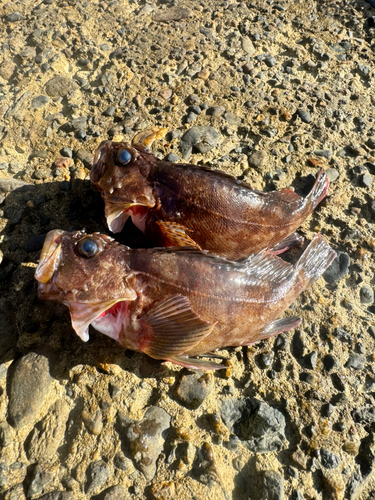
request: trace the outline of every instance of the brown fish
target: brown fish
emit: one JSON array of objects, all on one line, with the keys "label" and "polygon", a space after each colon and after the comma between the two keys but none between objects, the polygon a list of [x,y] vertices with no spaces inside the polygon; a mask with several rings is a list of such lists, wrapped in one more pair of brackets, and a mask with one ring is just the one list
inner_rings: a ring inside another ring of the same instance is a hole
[{"label": "brown fish", "polygon": [[188,248],[131,249],[116,242],[110,237],[97,233],[88,236],[83,232],[68,233],[60,230],[48,232],[35,276],[39,283],[39,298],[61,302],[69,307],[73,326],[77,334],[85,341],[89,339],[88,329],[90,324],[97,330],[116,340],[125,348],[146,353],[153,358],[169,361],[182,366],[207,369],[220,368],[218,364],[191,358],[227,346],[249,345],[295,327],[301,322],[295,317],[277,319],[302,291],[318,279],[336,255],[320,235],[316,236],[294,267],[265,250],[243,262],[237,263]]},{"label": "brown fish", "polygon": [[[157,159],[145,146],[138,143],[132,145],[122,142],[103,141],[96,151],[90,178],[92,183],[101,193],[105,203],[105,214],[109,229],[115,233],[120,232],[128,218],[147,236],[153,246],[193,246],[232,260],[243,259],[266,248],[271,248],[280,243],[301,225],[327,193],[329,184],[326,174],[321,170],[309,195],[304,199],[289,188],[263,193],[225,173],[190,164],[178,164]],[[287,244],[281,244],[284,249],[290,247],[290,239]],[[301,241],[296,237],[293,245]]]}]

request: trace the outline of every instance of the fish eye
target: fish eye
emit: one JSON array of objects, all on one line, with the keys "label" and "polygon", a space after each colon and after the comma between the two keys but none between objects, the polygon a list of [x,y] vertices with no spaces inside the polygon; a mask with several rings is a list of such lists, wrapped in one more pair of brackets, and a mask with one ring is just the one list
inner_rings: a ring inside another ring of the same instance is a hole
[{"label": "fish eye", "polygon": [[99,250],[99,246],[98,244],[94,239],[90,238],[84,238],[77,243],[77,250],[80,256],[84,257],[85,258],[89,258],[93,257],[97,254]]},{"label": "fish eye", "polygon": [[126,149],[122,149],[118,151],[117,155],[117,159],[120,164],[121,165],[125,165],[129,163],[131,161],[132,157],[131,153]]}]

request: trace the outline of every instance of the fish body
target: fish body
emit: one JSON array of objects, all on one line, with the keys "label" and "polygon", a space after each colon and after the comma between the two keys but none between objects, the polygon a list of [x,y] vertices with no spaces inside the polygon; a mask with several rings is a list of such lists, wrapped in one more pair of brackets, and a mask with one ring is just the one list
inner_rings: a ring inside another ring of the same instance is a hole
[{"label": "fish body", "polygon": [[266,248],[273,248],[298,228],[328,192],[329,180],[322,169],[309,195],[305,199],[288,189],[263,193],[227,174],[196,165],[180,164],[159,160],[142,145],[131,145],[121,142],[104,141],[97,149],[90,178],[92,183],[101,193],[105,203],[105,214],[109,228],[114,233],[120,232],[128,218],[148,237],[153,246],[193,246],[232,260],[243,259]]},{"label": "fish body", "polygon": [[183,366],[201,368],[217,368],[221,366],[199,360],[194,357],[223,347],[248,345],[290,329],[300,324],[299,317],[277,319],[304,289],[318,279],[336,255],[320,235],[313,240],[295,265],[290,265],[268,251],[264,251],[240,263],[233,262],[188,248],[131,249],[117,243],[109,237],[98,233],[87,235],[82,232],[68,233],[58,230],[48,233],[36,273],[39,284],[39,296],[43,299],[61,302],[69,307],[74,330],[87,341],[89,325],[119,342],[123,347],[145,353],[157,359],[167,360]]}]

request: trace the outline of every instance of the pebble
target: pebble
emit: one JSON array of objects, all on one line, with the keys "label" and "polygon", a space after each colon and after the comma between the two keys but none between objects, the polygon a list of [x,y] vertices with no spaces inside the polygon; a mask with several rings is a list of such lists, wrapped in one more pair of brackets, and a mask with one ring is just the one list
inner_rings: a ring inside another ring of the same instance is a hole
[{"label": "pebble", "polygon": [[[272,67],[276,65],[276,59],[272,56],[268,55],[263,59],[266,64],[268,67]],[[302,117],[301,118],[302,120]]]},{"label": "pebble", "polygon": [[241,124],[242,123],[242,119],[236,115],[232,113],[228,112],[226,112],[224,116],[225,119],[229,125],[233,126],[237,126]]},{"label": "pebble", "polygon": [[219,405],[221,416],[228,429],[245,442],[247,448],[254,452],[259,452],[261,453],[280,450],[285,438],[285,418],[281,412],[261,401],[256,399],[240,399],[238,400],[224,399]]},{"label": "pebble", "polygon": [[250,167],[257,168],[264,166],[267,163],[268,159],[267,153],[263,151],[255,151],[249,156],[248,157],[248,163]]},{"label": "pebble", "polygon": [[169,428],[171,417],[166,411],[156,406],[152,406],[146,412],[142,420],[131,424],[127,426],[124,437],[128,444],[127,449],[129,449],[136,467],[139,468],[144,475],[147,481],[151,481],[155,475],[156,471],[156,462],[164,446],[164,439],[163,434],[165,430]]},{"label": "pebble", "polygon": [[53,98],[64,97],[71,92],[75,91],[77,88],[77,84],[70,78],[63,76],[56,75],[52,78],[45,83],[45,88],[47,95]]},{"label": "pebble", "polygon": [[51,459],[57,450],[64,437],[67,422],[69,414],[69,407],[61,400],[57,400],[52,406],[48,413],[36,427],[34,427],[30,434],[27,442],[26,451],[29,461],[42,463]]},{"label": "pebble", "polygon": [[173,162],[175,163],[180,161],[180,157],[177,154],[173,153],[169,153],[166,157],[166,161]]},{"label": "pebble", "polygon": [[344,277],[349,272],[350,260],[348,255],[341,251],[337,251],[337,255],[335,259],[327,270],[323,274],[324,279],[327,283],[331,284],[335,283]]},{"label": "pebble", "polygon": [[87,470],[87,478],[85,490],[87,494],[91,495],[94,493],[98,493],[100,489],[111,475],[111,471],[107,463],[102,460],[98,460],[90,464]]},{"label": "pebble", "polygon": [[242,36],[241,41],[241,46],[244,51],[250,56],[254,55],[254,54],[256,50],[253,43],[249,37],[245,35],[246,36]]},{"label": "pebble", "polygon": [[189,18],[189,17],[193,16],[193,12],[190,8],[181,6],[174,6],[154,13],[152,17],[154,21],[159,22],[163,22],[178,21]]},{"label": "pebble", "polygon": [[110,106],[103,112],[103,116],[112,117],[114,115],[115,111],[116,108],[114,106]]},{"label": "pebble", "polygon": [[18,429],[30,423],[35,419],[39,412],[41,407],[48,396],[50,391],[51,381],[51,377],[49,371],[49,363],[47,357],[31,352],[14,362],[14,369],[10,378],[9,389],[9,397],[8,414],[11,425]]},{"label": "pebble", "polygon": [[93,413],[88,412],[90,411],[83,410],[81,416],[84,423],[86,427],[90,434],[96,435],[100,434],[103,428],[103,417],[100,408]]},{"label": "pebble", "polygon": [[103,500],[131,500],[131,497],[127,489],[124,485],[118,484],[120,485],[113,486],[107,489],[103,497]]},{"label": "pebble", "polygon": [[51,99],[47,96],[43,95],[40,95],[36,97],[31,101],[31,107],[35,109],[39,109],[45,106],[50,100]]},{"label": "pebble", "polygon": [[325,170],[326,176],[327,174],[328,179],[330,182],[334,182],[339,177],[339,173],[337,169],[333,168],[329,168]]},{"label": "pebble", "polygon": [[374,301],[374,291],[371,287],[367,285],[363,285],[360,290],[360,299],[361,303],[365,305],[372,304]]},{"label": "pebble", "polygon": [[11,22],[16,22],[21,20],[25,18],[24,17],[20,12],[13,12],[5,16],[6,21]]},{"label": "pebble", "polygon": [[329,159],[333,154],[332,150],[315,150],[314,153],[316,156],[320,156]]},{"label": "pebble", "polygon": [[210,394],[213,388],[214,383],[212,374],[210,372],[192,371],[184,369],[181,373],[181,377],[176,388],[176,396],[188,409],[198,409]]},{"label": "pebble", "polygon": [[87,151],[83,149],[79,149],[76,153],[76,157],[82,162],[85,167],[91,170],[93,164],[94,156],[92,153]]},{"label": "pebble", "polygon": [[45,488],[53,481],[54,475],[49,471],[42,466],[38,464],[34,469],[32,473],[30,483],[27,492],[27,498],[33,498],[38,497],[45,492]]},{"label": "pebble", "polygon": [[210,116],[219,117],[223,115],[226,111],[224,107],[220,106],[212,106],[207,109],[206,114]]},{"label": "pebble", "polygon": [[71,158],[73,157],[73,153],[72,149],[67,147],[63,147],[60,151],[61,156],[69,158]]},{"label": "pebble", "polygon": [[11,179],[7,178],[8,179],[0,179],[0,193],[9,193],[17,189],[20,193],[20,188],[22,188],[22,191],[26,191],[35,190],[36,186],[24,181],[19,180],[15,179]]},{"label": "pebble", "polygon": [[322,464],[324,468],[329,469],[333,469],[339,466],[340,461],[339,457],[338,457],[330,451],[326,449],[321,448],[320,451],[320,459]]},{"label": "pebble", "polygon": [[180,150],[182,154],[182,158],[186,160],[191,156],[192,152],[206,153],[212,150],[218,143],[220,137],[218,131],[214,127],[208,126],[196,126],[192,127],[182,136],[180,144]]},{"label": "pebble", "polygon": [[348,368],[353,368],[357,370],[361,370],[363,369],[366,362],[366,357],[361,354],[354,353],[350,354],[349,358],[345,366]]},{"label": "pebble", "polygon": [[298,111],[298,115],[302,121],[302,122],[306,123],[310,123],[311,121],[311,117],[309,113],[305,110],[299,109]]},{"label": "pebble", "polygon": [[365,187],[369,188],[372,186],[373,182],[373,176],[367,172],[360,177],[360,181],[363,187]]},{"label": "pebble", "polygon": [[284,479],[282,475],[272,470],[268,470],[263,472],[262,483],[261,490],[262,488],[262,494],[261,496],[262,500],[283,500],[284,496]]},{"label": "pebble", "polygon": [[311,369],[315,369],[317,365],[318,355],[317,351],[313,351],[305,356],[304,361],[306,368]]}]

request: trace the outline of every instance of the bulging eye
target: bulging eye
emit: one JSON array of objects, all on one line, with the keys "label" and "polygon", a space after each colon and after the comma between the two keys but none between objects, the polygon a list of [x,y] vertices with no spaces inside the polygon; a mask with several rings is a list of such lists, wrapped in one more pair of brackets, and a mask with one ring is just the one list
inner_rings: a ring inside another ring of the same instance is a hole
[{"label": "bulging eye", "polygon": [[120,149],[117,154],[117,158],[118,162],[122,165],[126,165],[127,164],[131,161],[132,157],[131,153],[126,149]]},{"label": "bulging eye", "polygon": [[84,238],[78,242],[77,245],[77,250],[79,255],[85,258],[89,258],[93,257],[97,254],[99,250],[99,246],[98,244],[94,239],[90,238]]}]

